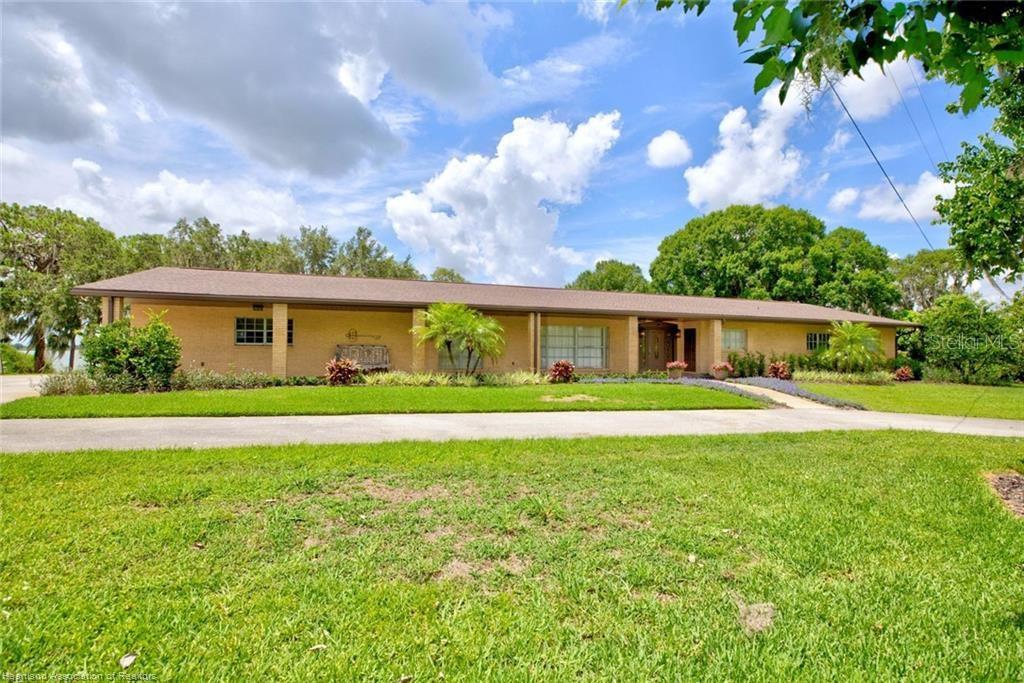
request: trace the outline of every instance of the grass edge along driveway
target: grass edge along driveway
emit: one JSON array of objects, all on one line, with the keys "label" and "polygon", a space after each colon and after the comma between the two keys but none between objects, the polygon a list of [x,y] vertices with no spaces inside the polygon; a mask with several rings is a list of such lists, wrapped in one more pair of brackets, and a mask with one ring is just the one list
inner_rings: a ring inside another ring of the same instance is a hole
[{"label": "grass edge along driveway", "polygon": [[506,387],[389,387],[367,386],[335,387],[280,387],[245,390],[183,391],[157,393],[38,397],[20,399],[0,406],[0,417],[9,418],[200,416],[344,415],[349,414],[497,412],[653,410],[676,410],[722,408],[758,408],[766,405],[750,398],[705,388],[682,385],[637,383],[633,384],[571,384]]},{"label": "grass edge along driveway", "polygon": [[910,413],[1024,420],[1024,385],[1002,386],[986,386],[919,382],[897,383],[886,386],[800,382],[801,387],[813,392],[858,403],[870,410],[889,412]]},{"label": "grass edge along driveway", "polygon": [[4,459],[1,561],[4,577],[0,671],[117,673],[121,655],[139,654],[129,673],[182,679],[387,680],[533,680],[537,679],[718,680],[1019,680],[1024,674],[1024,521],[1013,517],[990,492],[982,473],[1022,467],[1024,440],[887,432],[869,435],[826,434],[471,442],[18,455]]}]

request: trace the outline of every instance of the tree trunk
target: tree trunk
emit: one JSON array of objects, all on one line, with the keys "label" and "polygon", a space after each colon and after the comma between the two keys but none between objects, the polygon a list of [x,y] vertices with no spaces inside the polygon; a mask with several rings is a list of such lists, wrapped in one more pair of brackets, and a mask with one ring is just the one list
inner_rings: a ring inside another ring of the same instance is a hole
[{"label": "tree trunk", "polygon": [[34,371],[38,373],[42,371],[45,365],[46,342],[44,333],[37,332],[34,350]]},{"label": "tree trunk", "polygon": [[70,340],[69,355],[69,370],[74,370],[75,362],[76,344],[76,340],[74,334]]},{"label": "tree trunk", "polygon": [[997,283],[993,277],[987,272],[983,275],[988,282],[1002,297],[1005,301],[1009,301],[1010,297],[1006,293]]}]

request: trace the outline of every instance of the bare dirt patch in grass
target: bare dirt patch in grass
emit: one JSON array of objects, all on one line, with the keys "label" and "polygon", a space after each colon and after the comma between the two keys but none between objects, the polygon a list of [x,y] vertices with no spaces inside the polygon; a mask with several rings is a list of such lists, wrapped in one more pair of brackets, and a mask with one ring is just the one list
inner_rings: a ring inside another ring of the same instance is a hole
[{"label": "bare dirt patch in grass", "polygon": [[774,605],[770,603],[760,603],[746,604],[740,601],[738,606],[739,608],[739,613],[738,617],[740,624],[748,636],[754,636],[770,628],[773,624],[776,613]]},{"label": "bare dirt patch in grass", "polygon": [[550,403],[566,403],[589,402],[596,402],[601,400],[599,397],[587,394],[574,394],[572,395],[564,396],[544,395],[540,397],[539,401]]},{"label": "bare dirt patch in grass", "polygon": [[393,504],[418,502],[424,500],[434,500],[446,498],[450,495],[448,490],[438,485],[433,485],[424,489],[411,489],[397,486],[393,487],[367,478],[362,484],[363,490],[372,498]]},{"label": "bare dirt patch in grass", "polygon": [[424,540],[431,543],[434,543],[443,538],[454,535],[454,530],[449,526],[444,526],[433,530],[424,534]]},{"label": "bare dirt patch in grass", "polygon": [[528,559],[513,554],[503,560],[486,560],[475,562],[471,562],[458,558],[454,558],[443,567],[432,575],[433,580],[465,580],[477,576],[490,573],[496,570],[500,570],[513,575],[519,575],[525,572],[530,563]]},{"label": "bare dirt patch in grass", "polygon": [[996,473],[986,473],[985,477],[995,493],[1015,515],[1024,517],[1024,475],[1011,471]]}]

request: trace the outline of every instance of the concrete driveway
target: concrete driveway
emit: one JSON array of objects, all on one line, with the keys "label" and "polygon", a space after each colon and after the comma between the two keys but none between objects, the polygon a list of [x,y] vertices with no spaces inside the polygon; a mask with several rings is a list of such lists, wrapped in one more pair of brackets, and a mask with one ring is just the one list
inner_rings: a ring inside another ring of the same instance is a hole
[{"label": "concrete driveway", "polygon": [[680,435],[819,431],[824,430],[914,430],[977,435],[1024,437],[1024,421],[872,412],[819,407],[798,409],[507,413],[243,417],[102,418],[29,420],[0,420],[0,452],[55,451],[90,449],[133,450],[168,447],[204,447],[288,444],[297,443],[370,443],[407,440],[435,441],[508,438]]},{"label": "concrete driveway", "polygon": [[4,403],[25,397],[38,395],[37,389],[44,375],[40,374],[33,374],[31,375],[0,375],[0,404]]}]

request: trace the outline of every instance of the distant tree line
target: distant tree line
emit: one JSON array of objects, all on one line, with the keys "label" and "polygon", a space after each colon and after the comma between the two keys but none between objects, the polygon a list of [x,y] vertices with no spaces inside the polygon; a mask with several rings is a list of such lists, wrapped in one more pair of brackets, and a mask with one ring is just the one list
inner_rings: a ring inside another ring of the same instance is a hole
[{"label": "distant tree line", "polygon": [[[160,266],[425,280],[408,256],[400,261],[364,227],[359,227],[351,238],[341,242],[324,227],[301,226],[297,237],[281,236],[274,240],[260,239],[245,231],[226,235],[219,225],[204,217],[193,220],[180,219],[167,234],[136,234],[118,237],[95,221],[64,210],[0,203],[0,343],[15,338],[27,339],[37,372],[45,366],[47,353],[69,353],[70,366],[75,364],[75,337],[89,324],[100,320],[99,300],[72,296],[69,290],[80,284]],[[436,281],[465,282],[459,273],[449,268],[437,268],[432,276]]]}]

